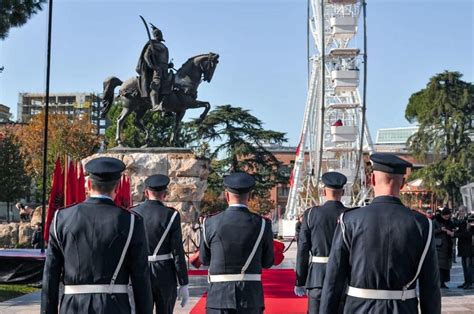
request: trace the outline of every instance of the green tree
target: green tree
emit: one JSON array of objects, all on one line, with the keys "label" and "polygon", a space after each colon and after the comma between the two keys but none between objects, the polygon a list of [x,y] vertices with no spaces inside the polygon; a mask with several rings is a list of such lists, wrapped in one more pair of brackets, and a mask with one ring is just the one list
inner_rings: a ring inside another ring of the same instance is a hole
[{"label": "green tree", "polygon": [[0,39],[4,40],[8,35],[10,28],[15,27],[19,27],[25,24],[30,17],[42,10],[43,4],[46,3],[46,0],[1,0],[0,11]]},{"label": "green tree", "polygon": [[445,71],[432,77],[425,88],[413,94],[410,98],[405,113],[406,118],[410,123],[419,123],[419,129],[409,140],[409,147],[414,156],[424,160],[429,152],[436,158],[434,163],[418,171],[415,176],[422,178],[427,186],[446,201],[450,201],[452,207],[459,199],[459,188],[474,178],[473,166],[474,148],[471,137],[474,133],[473,127],[474,115],[474,84],[461,80],[462,73]]},{"label": "green tree", "polygon": [[[54,168],[54,164],[57,157],[63,158],[67,156],[75,160],[80,160],[92,154],[98,148],[100,140],[96,133],[95,126],[91,124],[87,115],[71,119],[62,113],[58,113],[50,112],[48,126],[48,158],[47,171],[50,176]],[[44,111],[32,117],[28,124],[18,128],[15,133],[15,140],[19,143],[20,153],[25,161],[25,168],[26,172],[36,182],[38,193],[42,190],[43,161]],[[51,181],[47,180],[48,184],[47,190],[49,191]]]},{"label": "green tree", "polygon": [[[150,141],[149,146],[154,147],[168,147],[170,138],[173,130],[174,120],[174,116],[170,115],[161,116],[161,113],[157,113],[147,112],[143,118],[143,124],[148,131],[150,136]],[[124,146],[131,147],[142,147],[145,143],[145,135],[135,124],[135,113],[131,113],[125,120],[122,130],[121,138]],[[112,122],[110,126],[106,129],[105,135],[107,139],[109,147],[115,147],[117,144],[115,140],[117,120],[122,110],[121,102],[115,102],[109,112],[109,118]],[[191,144],[192,140],[187,123],[182,123],[179,138],[182,146]]]},{"label": "green tree", "polygon": [[267,149],[268,145],[279,145],[287,141],[284,133],[264,129],[262,121],[250,114],[250,112],[239,107],[233,107],[229,105],[219,106],[212,110],[202,122],[193,124],[195,140],[205,143],[215,143],[215,148],[209,151],[208,157],[212,160],[212,172],[208,180],[208,187],[216,193],[222,192],[222,179],[225,174],[237,171],[245,171],[253,174],[257,182],[254,193],[261,197],[267,196],[269,190],[279,182],[286,182],[288,178],[284,177],[278,170],[280,163],[272,153]]},{"label": "green tree", "polygon": [[24,161],[20,154],[19,146],[15,143],[13,135],[10,131],[6,131],[5,135],[0,141],[0,201],[7,203],[7,210],[9,210],[10,204],[28,195],[31,181],[29,177],[25,174]]}]

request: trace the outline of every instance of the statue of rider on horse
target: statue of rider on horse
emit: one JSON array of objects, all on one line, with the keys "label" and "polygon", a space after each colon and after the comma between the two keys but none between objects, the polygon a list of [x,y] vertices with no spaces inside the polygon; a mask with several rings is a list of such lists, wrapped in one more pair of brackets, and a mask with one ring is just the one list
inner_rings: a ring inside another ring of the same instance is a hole
[{"label": "statue of rider on horse", "polygon": [[150,23],[154,39],[150,38],[142,50],[136,69],[139,76],[139,90],[142,97],[150,97],[152,105],[152,111],[159,111],[163,110],[161,103],[162,99],[167,95],[171,93],[171,87],[172,85],[170,79],[169,68],[173,68],[173,64],[169,62],[169,54],[168,49],[164,43],[162,31]]},{"label": "statue of rider on horse", "polygon": [[153,40],[145,20],[140,16],[146,28],[149,40],[143,48],[136,69],[139,77],[133,77],[123,82],[118,77],[109,77],[104,82],[104,94],[102,102],[104,107],[101,113],[102,118],[106,116],[114,100],[114,88],[121,85],[119,95],[123,109],[117,121],[116,142],[121,145],[120,133],[125,119],[130,113],[135,112],[135,125],[145,133],[145,142],[148,143],[149,139],[148,131],[143,124],[142,118],[148,110],[175,113],[175,123],[170,143],[175,146],[179,144],[178,138],[180,123],[187,109],[204,108],[204,112],[200,115],[199,120],[204,119],[210,109],[210,103],[197,100],[197,90],[201,81],[211,82],[216,67],[218,63],[219,55],[214,53],[202,54],[188,59],[175,74],[168,69],[174,69],[174,65],[170,62],[168,49],[165,45],[161,30],[151,24],[153,36]]}]

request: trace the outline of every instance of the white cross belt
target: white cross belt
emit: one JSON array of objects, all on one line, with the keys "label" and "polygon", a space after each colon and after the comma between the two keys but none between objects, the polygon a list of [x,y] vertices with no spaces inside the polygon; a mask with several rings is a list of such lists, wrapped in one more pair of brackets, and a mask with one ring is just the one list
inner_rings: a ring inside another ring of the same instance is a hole
[{"label": "white cross belt", "polygon": [[222,275],[209,275],[209,282],[214,283],[219,282],[223,282],[244,281],[261,281],[261,274],[224,274]]},{"label": "white cross belt", "polygon": [[64,294],[92,294],[111,293],[115,294],[122,293],[128,293],[128,285],[121,285],[99,284],[92,284],[90,285],[65,285]]},{"label": "white cross belt", "polygon": [[349,286],[347,291],[347,295],[354,297],[365,299],[374,299],[397,300],[401,300],[417,298],[416,289],[404,290],[383,290],[367,289],[357,288]]}]

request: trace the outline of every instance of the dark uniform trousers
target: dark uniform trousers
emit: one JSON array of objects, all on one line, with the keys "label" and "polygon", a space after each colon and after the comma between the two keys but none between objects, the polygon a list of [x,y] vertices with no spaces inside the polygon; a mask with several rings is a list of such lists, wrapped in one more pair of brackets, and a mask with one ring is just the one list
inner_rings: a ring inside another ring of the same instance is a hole
[{"label": "dark uniform trousers", "polygon": [[[113,274],[118,265],[128,238],[132,220],[130,216],[134,215],[134,226],[128,248],[124,256],[123,263],[116,278],[115,285],[126,285],[131,281],[135,306],[135,313],[152,314],[152,302],[149,269],[147,263],[147,245],[143,221],[138,216],[116,206],[111,199],[99,198],[89,198],[82,203],[58,211],[51,226],[43,278],[43,283],[41,303],[41,313],[58,314],[59,288],[61,280],[66,286],[76,287],[83,285],[110,285]],[[132,313],[127,293],[82,293],[80,294],[64,294],[61,300],[60,313],[68,314],[75,313],[84,313],[127,314]]]},{"label": "dark uniform trousers", "polygon": [[[188,285],[188,278],[187,269],[182,241],[182,235],[180,217],[179,212],[171,224],[169,231],[156,255],[172,254],[172,259],[149,262],[152,292],[156,313],[163,314],[173,313],[177,296],[177,285]],[[148,246],[147,255],[152,256],[173,215],[177,210],[165,206],[162,202],[155,200],[148,200],[133,208],[133,211],[142,217],[145,223]]]},{"label": "dark uniform trousers", "polygon": [[[342,296],[346,292],[347,283],[353,292],[354,296],[348,295],[344,306],[344,313],[405,314],[416,313],[437,314],[441,313],[441,300],[439,284],[439,276],[435,246],[435,242],[432,237],[424,260],[417,278],[419,290],[419,298],[395,299],[379,299],[369,298],[372,294],[363,289],[397,291],[401,294],[403,287],[411,282],[415,277],[424,250],[428,239],[430,222],[428,218],[423,215],[404,206],[398,198],[391,196],[377,196],[369,206],[346,211],[336,230],[329,259],[321,298],[320,313],[329,314],[336,313]],[[416,288],[416,280],[408,286],[408,291]],[[354,290],[365,291],[365,297]]]},{"label": "dark uniform trousers", "polygon": [[[242,269],[251,253],[259,235],[262,224],[262,217],[252,213],[244,206],[231,206],[223,212],[206,218],[203,225],[200,248],[200,259],[204,265],[209,265],[209,275],[240,274]],[[208,313],[263,313],[264,305],[263,287],[261,281],[232,281],[228,282],[219,282],[211,283],[208,292],[206,307]],[[263,236],[254,256],[245,273],[250,274],[261,274],[262,268],[268,268],[272,266],[274,257],[273,246],[273,236],[270,222],[266,220]]]},{"label": "dark uniform trousers", "polygon": [[306,286],[308,297],[308,312],[312,314],[319,313],[319,309],[324,278],[326,271],[326,263],[307,263],[311,256],[324,257],[329,257],[334,232],[337,226],[337,221],[340,214],[347,209],[340,201],[327,201],[324,205],[307,210],[304,215],[298,239],[297,258],[296,268],[297,276],[296,286]]}]

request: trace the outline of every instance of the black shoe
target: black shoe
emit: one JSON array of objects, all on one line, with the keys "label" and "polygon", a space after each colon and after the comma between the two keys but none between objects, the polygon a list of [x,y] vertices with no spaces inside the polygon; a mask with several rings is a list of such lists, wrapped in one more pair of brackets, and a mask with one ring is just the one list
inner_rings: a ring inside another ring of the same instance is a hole
[{"label": "black shoe", "polygon": [[445,289],[449,289],[449,287],[444,284],[446,283],[442,283],[440,286],[440,288]]},{"label": "black shoe", "polygon": [[467,284],[465,283],[462,284],[456,287],[459,288],[465,288],[463,287]]},{"label": "black shoe", "polygon": [[472,284],[467,284],[462,288],[468,290],[469,289],[473,289],[474,287],[473,288]]}]

